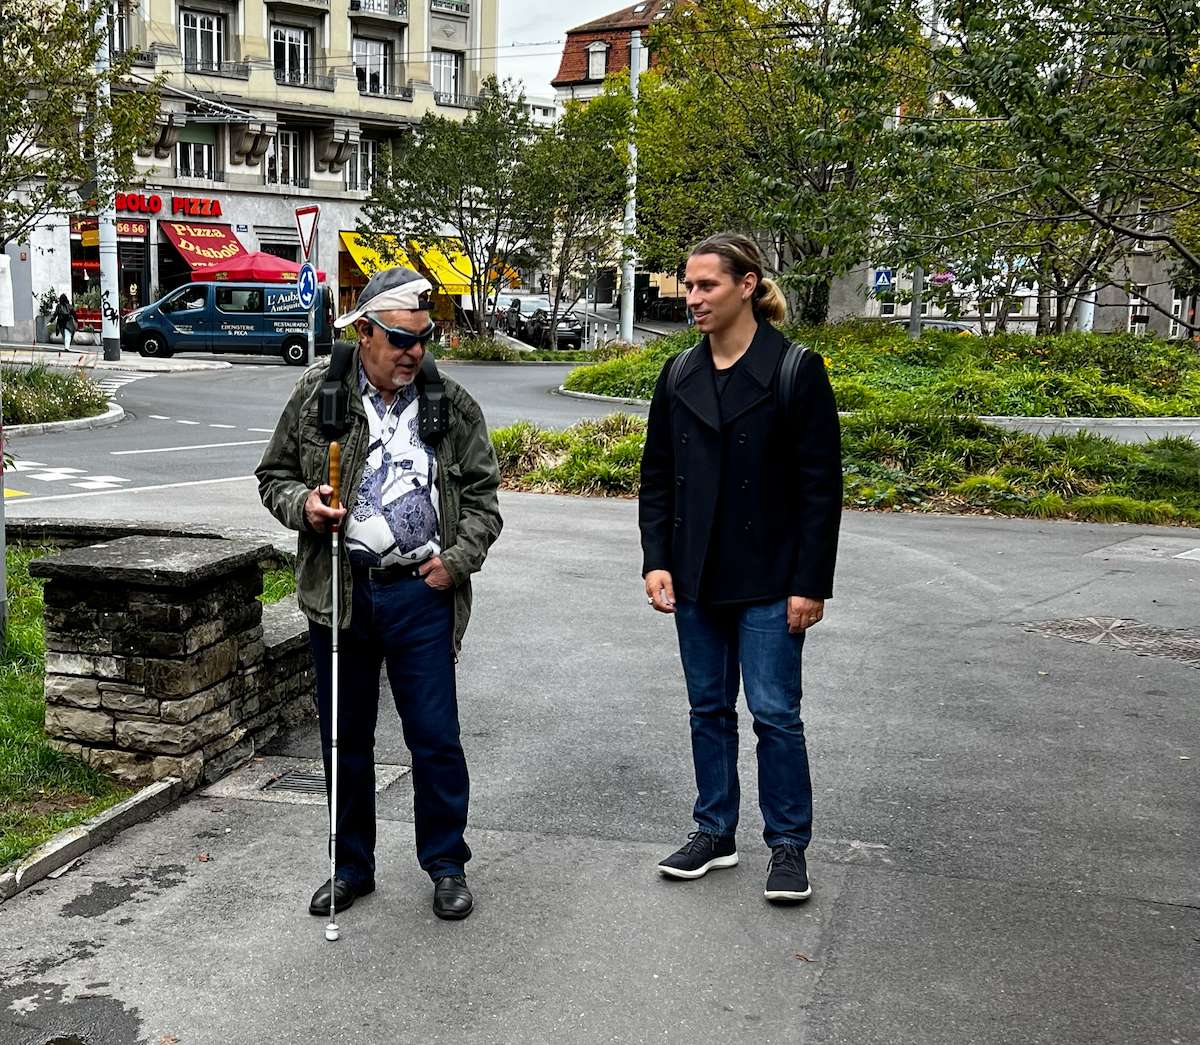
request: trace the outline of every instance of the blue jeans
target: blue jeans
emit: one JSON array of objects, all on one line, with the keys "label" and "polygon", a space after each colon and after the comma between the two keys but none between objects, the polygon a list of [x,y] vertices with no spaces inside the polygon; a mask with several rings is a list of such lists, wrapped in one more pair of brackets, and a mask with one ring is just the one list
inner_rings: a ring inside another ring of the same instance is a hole
[{"label": "blue jeans", "polygon": [[[339,632],[339,805],[337,821],[337,876],[356,886],[374,881],[376,840],[374,754],[381,667],[384,663],[412,762],[415,831],[418,863],[433,879],[462,873],[471,853],[464,839],[469,802],[469,777],[460,739],[453,656],[453,592],[432,589],[419,577],[382,583],[355,576],[351,628]],[[331,629],[310,622],[327,792],[330,775]]]},{"label": "blue jeans", "polygon": [[790,634],[787,628],[787,600],[740,606],[710,606],[679,599],[675,619],[690,705],[691,740],[698,797],[693,812],[699,830],[723,837],[734,837],[739,819],[737,700],[741,678],[758,742],[757,750],[760,809],[765,823],[764,838],[770,848],[784,843],[806,848],[811,839],[812,799],[808,759],[801,716],[801,657],[804,633]]}]

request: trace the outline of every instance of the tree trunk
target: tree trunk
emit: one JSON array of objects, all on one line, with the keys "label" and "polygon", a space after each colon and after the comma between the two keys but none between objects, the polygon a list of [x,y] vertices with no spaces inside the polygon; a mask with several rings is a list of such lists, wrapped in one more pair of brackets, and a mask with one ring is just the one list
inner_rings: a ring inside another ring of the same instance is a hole
[{"label": "tree trunk", "polygon": [[822,325],[827,321],[829,310],[831,281],[828,276],[810,287],[801,299],[799,315],[796,317],[801,324],[815,326]]}]

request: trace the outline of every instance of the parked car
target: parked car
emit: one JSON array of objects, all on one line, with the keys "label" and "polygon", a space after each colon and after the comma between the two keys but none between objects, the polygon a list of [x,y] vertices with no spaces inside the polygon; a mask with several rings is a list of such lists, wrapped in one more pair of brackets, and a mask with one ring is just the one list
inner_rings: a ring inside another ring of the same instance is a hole
[{"label": "parked car", "polygon": [[[124,316],[121,326],[121,348],[152,357],[166,357],[180,351],[253,354],[280,354],[287,363],[299,366],[307,362],[308,312],[301,308],[297,286],[289,283],[197,282],[175,289],[157,301]],[[315,343],[316,354],[328,354],[332,347],[332,292],[326,284],[320,284],[316,310]]]},{"label": "parked car", "polygon": [[[560,314],[557,318],[557,347],[562,348],[580,348],[583,342],[584,332],[582,319],[577,313],[569,311]],[[550,329],[551,313],[550,308],[538,308],[529,317],[526,323],[527,340],[536,345],[551,349],[553,342]]]},{"label": "parked car", "polygon": [[497,326],[510,336],[531,343],[531,339],[527,328],[529,319],[539,308],[550,309],[551,305],[550,299],[544,295],[522,295],[510,294],[501,296],[501,306],[503,310],[503,319],[498,315]]}]

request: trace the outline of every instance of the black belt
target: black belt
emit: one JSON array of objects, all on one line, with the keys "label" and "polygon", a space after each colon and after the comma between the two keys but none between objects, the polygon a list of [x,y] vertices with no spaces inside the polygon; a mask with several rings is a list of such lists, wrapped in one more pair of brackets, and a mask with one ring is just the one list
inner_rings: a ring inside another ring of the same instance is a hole
[{"label": "black belt", "polygon": [[413,579],[421,576],[420,569],[426,560],[421,563],[413,564],[396,563],[384,566],[372,566],[351,564],[351,572],[354,577],[365,579],[373,583],[388,583],[404,579]]}]

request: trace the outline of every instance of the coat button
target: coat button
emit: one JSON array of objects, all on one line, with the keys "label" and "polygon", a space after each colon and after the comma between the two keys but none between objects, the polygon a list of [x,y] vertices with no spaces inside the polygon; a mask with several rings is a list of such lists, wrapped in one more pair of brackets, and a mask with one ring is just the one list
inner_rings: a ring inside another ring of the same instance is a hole
[{"label": "coat button", "polygon": [[745,524],[744,529],[749,532],[752,528],[752,522],[748,521]]},{"label": "coat button", "polygon": [[678,487],[682,487],[684,484],[684,477],[682,475],[678,476],[676,481]]},{"label": "coat button", "polygon": [[688,441],[688,435],[686,432],[681,434],[681,443],[686,444]]},{"label": "coat button", "polygon": [[740,487],[744,490],[749,489],[750,485],[750,479],[743,479]]},{"label": "coat button", "polygon": [[676,517],[674,521],[675,526],[678,527],[682,525],[682,517]]},{"label": "coat button", "polygon": [[738,434],[737,440],[739,444],[744,444],[747,439],[746,433],[743,432]]}]

